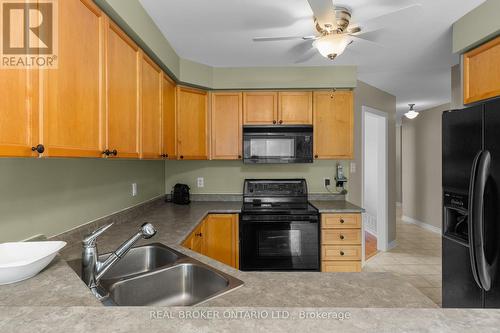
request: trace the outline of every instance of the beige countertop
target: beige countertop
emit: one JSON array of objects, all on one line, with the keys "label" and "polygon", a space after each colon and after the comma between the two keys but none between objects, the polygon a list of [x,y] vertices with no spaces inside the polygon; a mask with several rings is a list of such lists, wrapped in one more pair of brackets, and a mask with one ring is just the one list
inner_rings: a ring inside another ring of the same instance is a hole
[{"label": "beige countertop", "polygon": [[[49,324],[51,320],[61,323],[61,327],[96,328],[101,321],[104,326],[110,323],[129,328],[149,327],[151,332],[161,331],[166,332],[170,328],[178,332],[182,332],[178,325],[186,320],[179,318],[150,320],[150,311],[157,310],[161,311],[215,309],[220,312],[245,307],[251,310],[273,307],[287,307],[289,311],[300,311],[297,307],[306,308],[337,308],[331,311],[349,310],[353,315],[351,320],[344,321],[320,319],[302,320],[290,318],[271,320],[260,319],[262,326],[283,324],[282,331],[296,331],[290,325],[322,325],[328,323],[355,330],[362,323],[381,328],[368,320],[382,320],[389,315],[402,322],[405,317],[419,327],[411,313],[417,313],[438,325],[441,319],[449,324],[455,324],[450,318],[457,318],[461,324],[479,317],[485,319],[482,323],[500,319],[500,311],[441,310],[436,308],[435,304],[415,288],[395,275],[388,273],[365,272],[359,273],[281,272],[242,272],[180,246],[181,242],[208,213],[239,213],[241,202],[194,202],[188,206],[165,204],[151,210],[136,220],[115,225],[99,238],[98,245],[101,253],[113,250],[134,232],[143,223],[147,221],[154,224],[159,233],[151,240],[142,240],[139,244],[158,242],[162,243],[244,281],[245,285],[196,307],[177,308],[147,307],[102,307],[72,269],[63,261],[80,258],[80,244],[75,244],[64,249],[60,258],[47,267],[40,275],[26,281],[0,287],[0,332],[10,332],[9,327],[16,327],[19,331],[28,330],[33,325],[57,330]],[[239,322],[242,330],[255,321],[223,319],[209,321],[209,325],[221,331],[234,329]],[[202,327],[208,321],[199,320],[190,322],[184,329]],[[345,202],[343,208],[352,209]],[[410,312],[400,308],[413,308]],[[44,306],[39,311],[33,307]]]}]

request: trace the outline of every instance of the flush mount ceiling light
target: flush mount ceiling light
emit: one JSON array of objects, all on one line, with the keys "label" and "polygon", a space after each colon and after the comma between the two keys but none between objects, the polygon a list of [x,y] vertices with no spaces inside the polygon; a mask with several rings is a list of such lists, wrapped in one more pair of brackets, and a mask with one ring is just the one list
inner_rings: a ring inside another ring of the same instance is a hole
[{"label": "flush mount ceiling light", "polygon": [[416,104],[408,104],[409,106],[409,111],[404,114],[408,119],[412,119],[416,118],[419,114],[418,112],[414,110],[414,105]]},{"label": "flush mount ceiling light", "polygon": [[346,48],[352,41],[348,35],[340,34],[329,34],[319,38],[312,43],[313,47],[315,47],[322,56],[331,60],[335,59],[335,58],[343,53]]}]

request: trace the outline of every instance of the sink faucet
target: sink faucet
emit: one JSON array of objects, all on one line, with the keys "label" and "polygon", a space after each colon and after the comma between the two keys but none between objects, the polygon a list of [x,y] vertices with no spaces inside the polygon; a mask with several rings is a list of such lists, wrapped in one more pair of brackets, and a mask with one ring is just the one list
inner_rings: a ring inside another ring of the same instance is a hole
[{"label": "sink faucet", "polygon": [[111,253],[107,259],[102,262],[98,260],[98,253],[96,245],[97,236],[99,236],[113,225],[112,223],[99,228],[85,237],[82,242],[83,243],[82,264],[82,279],[98,299],[105,297],[106,295],[99,286],[99,282],[103,275],[122,258],[123,258],[134,244],[141,238],[148,239],[152,237],[156,234],[156,231],[152,224],[148,223],[143,223],[138,232],[129,239],[120,245],[115,251]]}]

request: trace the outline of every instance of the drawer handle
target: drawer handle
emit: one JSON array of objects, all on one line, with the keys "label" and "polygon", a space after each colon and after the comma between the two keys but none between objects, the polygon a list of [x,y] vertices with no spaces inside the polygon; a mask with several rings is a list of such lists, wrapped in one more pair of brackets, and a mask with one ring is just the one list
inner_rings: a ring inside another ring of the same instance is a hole
[{"label": "drawer handle", "polygon": [[343,218],[341,218],[340,221],[341,225],[342,224],[345,222]]},{"label": "drawer handle", "polygon": [[342,240],[344,239],[344,235],[341,234],[340,237],[341,241]]},{"label": "drawer handle", "polygon": [[345,253],[342,251],[340,251],[340,255],[343,256],[344,256]]},{"label": "drawer handle", "polygon": [[195,236],[200,237],[202,237],[202,233],[200,232],[201,233],[196,233]]}]

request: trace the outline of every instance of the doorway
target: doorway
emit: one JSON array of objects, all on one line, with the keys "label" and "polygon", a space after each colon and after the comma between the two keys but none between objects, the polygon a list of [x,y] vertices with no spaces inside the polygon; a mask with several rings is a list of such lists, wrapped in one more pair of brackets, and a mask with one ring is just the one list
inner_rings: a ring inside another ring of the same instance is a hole
[{"label": "doorway", "polygon": [[372,107],[362,106],[362,132],[363,170],[363,185],[362,198],[363,206],[366,211],[363,215],[363,226],[365,241],[365,245],[364,252],[365,260],[374,255],[379,251],[384,251],[388,250],[388,221],[387,217],[388,187],[387,183],[388,175],[387,167],[388,123],[387,114]]}]

